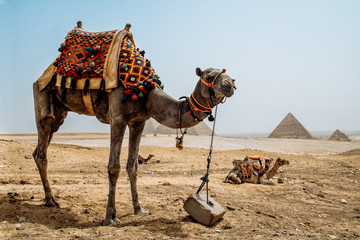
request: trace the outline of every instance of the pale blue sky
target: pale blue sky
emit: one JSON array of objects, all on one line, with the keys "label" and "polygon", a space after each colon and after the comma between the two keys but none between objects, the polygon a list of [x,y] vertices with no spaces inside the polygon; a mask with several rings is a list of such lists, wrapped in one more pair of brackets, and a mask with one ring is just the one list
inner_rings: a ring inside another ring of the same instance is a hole
[{"label": "pale blue sky", "polygon": [[[238,89],[235,96],[219,107],[216,131],[221,134],[240,133],[256,133],[271,132],[289,111],[310,131],[360,130],[360,1],[301,0],[295,1],[259,1],[211,1],[207,0],[199,1],[190,0],[174,1],[90,1],[0,0],[0,53],[0,133],[19,132],[36,132],[33,109],[32,84],[58,55],[57,49],[68,31],[73,28],[78,20],[82,20],[84,28],[89,31],[99,31],[117,29],[122,29],[128,22],[132,24],[132,30],[137,46],[146,50],[146,57],[150,59],[165,85],[165,91],[175,98],[191,93],[198,78],[195,74],[195,68],[200,67],[204,69],[208,67],[226,68],[229,75],[236,79]],[[81,116],[71,113],[60,130],[64,132],[76,131],[85,132],[108,132],[109,127],[99,122],[93,117]]]}]

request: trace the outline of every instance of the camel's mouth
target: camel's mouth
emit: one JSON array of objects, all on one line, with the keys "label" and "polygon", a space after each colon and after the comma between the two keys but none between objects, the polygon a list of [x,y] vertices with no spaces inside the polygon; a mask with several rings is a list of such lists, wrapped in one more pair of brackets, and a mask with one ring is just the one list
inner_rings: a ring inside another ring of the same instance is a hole
[{"label": "camel's mouth", "polygon": [[236,89],[235,85],[227,83],[227,84],[222,85],[221,87],[222,93],[223,93],[225,97],[232,97],[230,96],[234,95]]}]

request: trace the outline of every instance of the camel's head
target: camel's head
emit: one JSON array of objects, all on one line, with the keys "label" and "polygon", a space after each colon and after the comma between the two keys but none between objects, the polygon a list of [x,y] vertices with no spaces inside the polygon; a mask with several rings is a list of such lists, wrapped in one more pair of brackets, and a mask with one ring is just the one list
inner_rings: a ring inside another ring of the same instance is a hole
[{"label": "camel's head", "polygon": [[285,160],[286,159],[277,158],[276,163],[277,161],[280,166],[285,165],[289,165],[289,161]]},{"label": "camel's head", "polygon": [[269,168],[273,160],[272,158],[268,159],[265,159],[265,168]]},{"label": "camel's head", "polygon": [[234,93],[236,89],[235,83],[234,85],[235,80],[230,77],[225,73],[225,69],[221,70],[212,68],[209,68],[203,71],[199,68],[196,68],[196,74],[201,78],[200,81],[202,82],[201,93],[205,98],[213,97],[217,103],[225,97],[231,97]]}]

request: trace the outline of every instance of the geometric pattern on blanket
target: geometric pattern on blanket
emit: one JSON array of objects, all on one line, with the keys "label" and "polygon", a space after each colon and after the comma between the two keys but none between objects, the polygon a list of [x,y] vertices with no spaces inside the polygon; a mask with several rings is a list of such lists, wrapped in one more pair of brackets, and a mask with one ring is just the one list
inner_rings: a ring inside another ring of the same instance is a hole
[{"label": "geometric pattern on blanket", "polygon": [[[66,36],[64,45],[59,49],[61,52],[60,56],[56,59],[57,63],[57,68],[56,73],[76,79],[84,79],[103,78],[103,74],[105,61],[108,54],[109,48],[115,34],[116,30],[104,32],[91,33],[89,32],[81,31],[75,28]],[[119,80],[123,83],[125,87],[129,86],[131,87],[135,86],[139,81],[143,81],[149,77],[154,75],[154,70],[151,66],[151,64],[134,45],[128,37],[125,37],[122,42],[119,56],[118,75]],[[65,87],[69,87],[68,83]]]},{"label": "geometric pattern on blanket", "polygon": [[252,174],[254,174],[258,176],[262,176],[265,172],[265,171],[263,167],[264,166],[258,165],[251,160],[246,158],[245,160],[236,160],[234,161],[234,165],[236,166],[238,171],[239,177],[250,178]]},{"label": "geometric pattern on blanket", "polygon": [[65,44],[58,50],[62,53],[57,59],[57,69],[56,73],[74,78],[102,78],[103,76],[104,65],[108,51],[116,30],[104,32],[100,32],[92,33],[79,30],[75,28],[69,32],[65,39]]},{"label": "geometric pattern on blanket", "polygon": [[122,44],[119,61],[119,78],[125,86],[135,86],[138,82],[143,81],[148,78],[154,74],[154,70],[151,66],[151,62],[145,58],[138,48],[137,50],[129,38],[125,37]]}]

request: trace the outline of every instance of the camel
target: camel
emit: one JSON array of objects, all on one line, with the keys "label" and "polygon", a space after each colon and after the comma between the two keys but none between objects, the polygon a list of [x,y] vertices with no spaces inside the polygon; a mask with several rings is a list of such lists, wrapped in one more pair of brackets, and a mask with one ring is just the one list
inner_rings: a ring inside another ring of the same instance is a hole
[{"label": "camel", "polygon": [[106,215],[103,225],[116,225],[121,223],[116,214],[115,198],[116,194],[116,186],[120,171],[120,153],[126,127],[129,127],[129,143],[126,169],[130,180],[131,191],[134,214],[139,215],[149,215],[148,210],[143,209],[139,200],[137,185],[138,154],[140,142],[145,123],[151,117],[161,124],[171,128],[188,128],[196,125],[211,114],[211,110],[225,98],[231,97],[234,93],[236,88],[233,79],[220,69],[210,68],[203,70],[196,68],[196,74],[199,78],[192,94],[184,100],[176,100],[164,92],[158,85],[148,93],[147,97],[134,101],[121,102],[125,95],[125,88],[121,83],[109,92],[103,91],[102,94],[98,94],[100,90],[87,89],[85,94],[90,95],[93,106],[93,114],[89,113],[83,101],[83,95],[85,90],[65,89],[50,83],[45,88],[40,90],[37,80],[33,85],[36,124],[38,133],[38,143],[34,151],[33,156],[39,171],[45,194],[45,205],[49,207],[59,206],[52,192],[48,178],[47,169],[48,163],[47,150],[53,136],[63,123],[69,111],[75,112],[79,114],[94,116],[101,122],[110,125],[110,148],[109,159],[107,168],[108,172],[109,186],[108,200],[106,210]]},{"label": "camel", "polygon": [[[245,158],[245,160],[234,160],[234,167],[229,173],[226,178],[224,182],[227,183],[241,184],[243,182],[259,184],[258,183],[264,184],[269,183],[269,179],[275,176],[280,166],[285,165],[289,165],[289,161],[279,158],[276,159],[274,166],[270,169],[271,164],[273,160],[272,158],[268,159],[265,159],[265,168],[261,167],[253,162],[254,159],[249,158]],[[239,168],[243,169],[248,172],[244,174],[244,173],[239,172]],[[260,160],[259,158],[255,160]]]},{"label": "camel", "polygon": [[138,162],[139,164],[143,164],[144,162],[144,164],[148,162],[149,161],[151,161],[149,160],[155,156],[151,154],[148,154],[150,155],[146,158],[142,157],[139,153],[138,158]]}]

